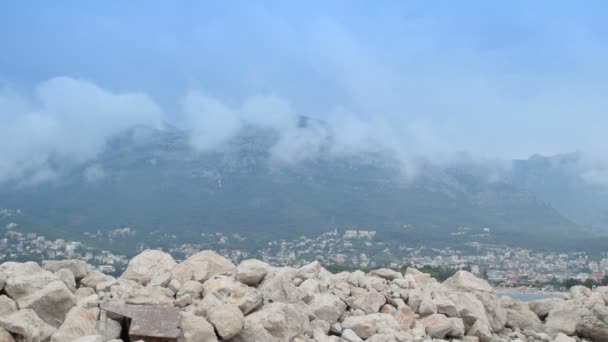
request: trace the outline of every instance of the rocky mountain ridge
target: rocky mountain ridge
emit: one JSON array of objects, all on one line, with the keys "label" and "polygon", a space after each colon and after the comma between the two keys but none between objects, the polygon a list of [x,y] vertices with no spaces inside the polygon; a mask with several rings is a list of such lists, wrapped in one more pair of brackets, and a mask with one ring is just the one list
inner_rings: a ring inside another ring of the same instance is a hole
[{"label": "rocky mountain ridge", "polygon": [[246,260],[237,265],[212,251],[201,251],[178,264],[169,254],[156,250],[146,250],[132,259],[124,273],[117,278],[90,269],[86,263],[78,260],[49,261],[42,264],[7,262],[0,265],[0,342],[19,341],[119,341],[125,339],[127,326],[114,318],[100,315],[100,304],[125,304],[154,308],[158,306],[178,308],[182,341],[227,341],[238,342],[269,341],[346,342],[369,341],[373,342],[443,340],[475,342],[502,341],[608,341],[608,286],[592,291],[584,287],[573,287],[565,298],[553,298],[524,303],[498,296],[487,282],[465,271],[460,271],[442,283],[411,267],[404,274],[388,269],[380,269],[365,273],[360,271],[331,274],[316,261],[299,268],[271,266],[258,260]]}]

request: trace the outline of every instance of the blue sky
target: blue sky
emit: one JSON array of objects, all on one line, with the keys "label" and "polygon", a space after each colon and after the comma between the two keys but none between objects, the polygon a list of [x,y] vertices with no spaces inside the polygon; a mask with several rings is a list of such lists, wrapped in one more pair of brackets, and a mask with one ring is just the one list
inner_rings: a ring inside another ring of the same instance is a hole
[{"label": "blue sky", "polygon": [[[0,4],[0,90],[6,99],[0,118],[13,122],[30,112],[10,111],[17,97],[29,107],[39,108],[55,120],[63,120],[35,93],[42,83],[59,76],[90,83],[111,94],[144,94],[159,110],[162,119],[184,126],[207,125],[205,117],[194,120],[184,109],[184,98],[195,91],[233,111],[253,96],[271,96],[288,104],[290,112],[323,118],[345,112],[349,122],[392,127],[394,137],[413,136],[406,139],[394,138],[391,143],[409,145],[410,149],[430,154],[466,151],[479,156],[502,158],[525,157],[533,153],[549,154],[579,150],[594,156],[606,155],[608,119],[608,57],[608,3],[604,1],[263,1],[106,1],[97,3],[80,1],[22,1]],[[201,130],[206,133],[227,126],[213,123]],[[92,119],[103,120],[103,113]]]}]

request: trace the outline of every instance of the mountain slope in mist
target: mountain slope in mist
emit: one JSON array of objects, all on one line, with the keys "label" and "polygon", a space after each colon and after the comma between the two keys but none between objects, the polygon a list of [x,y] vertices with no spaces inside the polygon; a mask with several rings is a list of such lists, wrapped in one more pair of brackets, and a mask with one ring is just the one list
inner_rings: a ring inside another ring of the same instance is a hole
[{"label": "mountain slope in mist", "polygon": [[493,235],[505,241],[517,243],[530,237],[576,236],[582,232],[579,226],[533,195],[503,181],[490,182],[472,166],[442,167],[420,162],[418,176],[411,180],[404,176],[399,163],[382,153],[339,157],[321,154],[317,158],[291,163],[276,163],[269,151],[275,138],[271,132],[256,129],[246,130],[222,150],[202,153],[193,151],[190,146],[187,133],[176,129],[161,131],[132,132],[114,140],[96,161],[81,168],[68,170],[62,180],[33,187],[12,187],[5,184],[0,192],[0,207],[21,208],[30,224],[75,232],[111,229],[128,225],[142,232],[158,230],[172,233],[185,238],[205,232],[226,231],[252,234],[258,237],[294,237],[326,231],[337,227],[376,230],[380,238],[401,239],[410,241],[420,239],[451,239],[451,233],[467,227],[474,233],[482,233],[484,228],[490,228]]}]

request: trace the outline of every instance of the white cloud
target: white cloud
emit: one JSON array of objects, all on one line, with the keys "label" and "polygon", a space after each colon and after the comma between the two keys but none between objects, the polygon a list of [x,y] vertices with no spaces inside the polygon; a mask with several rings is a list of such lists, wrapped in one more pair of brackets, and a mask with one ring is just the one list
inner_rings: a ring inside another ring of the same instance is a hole
[{"label": "white cloud", "polygon": [[57,165],[66,166],[79,164],[94,159],[103,149],[108,139],[129,128],[140,125],[160,126],[162,113],[160,107],[150,98],[144,94],[135,92],[123,93],[114,93],[103,89],[88,81],[64,77],[57,77],[41,83],[36,87],[32,101],[26,101],[22,95],[11,92],[0,93],[0,135],[2,139],[0,146],[0,182],[15,180],[25,184],[42,182],[54,179],[61,170]]}]

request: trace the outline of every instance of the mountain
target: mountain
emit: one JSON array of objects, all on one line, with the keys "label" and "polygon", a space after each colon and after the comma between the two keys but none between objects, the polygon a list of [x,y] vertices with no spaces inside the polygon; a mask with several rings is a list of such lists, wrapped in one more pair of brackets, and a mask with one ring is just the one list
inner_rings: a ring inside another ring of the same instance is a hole
[{"label": "mountain", "polygon": [[[246,129],[224,149],[208,152],[196,152],[190,146],[187,132],[174,128],[163,130],[133,130],[111,141],[103,154],[96,160],[81,167],[64,170],[65,177],[59,182],[30,187],[5,185],[0,188],[0,208],[20,208],[28,225],[64,233],[115,229],[127,225],[143,232],[160,231],[177,235],[186,241],[202,232],[226,231],[248,234],[257,238],[292,237],[323,232],[335,228],[376,230],[380,239],[403,241],[458,240],[450,234],[465,228],[481,235],[488,227],[497,242],[528,243],[555,238],[565,239],[586,234],[579,226],[539,197],[506,181],[488,181],[484,168],[468,163],[447,167],[420,161],[418,176],[413,179],[405,177],[400,163],[385,153],[369,153],[346,157],[325,153],[322,145],[317,158],[291,163],[276,162],[269,151],[278,138],[273,132],[252,128]],[[322,123],[302,119],[297,129],[305,130]],[[512,179],[525,179],[514,169]]]},{"label": "mountain", "polygon": [[516,186],[529,191],[537,197],[549,203],[570,219],[591,232],[608,235],[608,187],[594,184],[584,178],[585,170],[582,166],[582,155],[578,153],[567,154],[545,157],[546,156],[535,155],[526,160],[515,160],[508,176],[508,181]]}]

